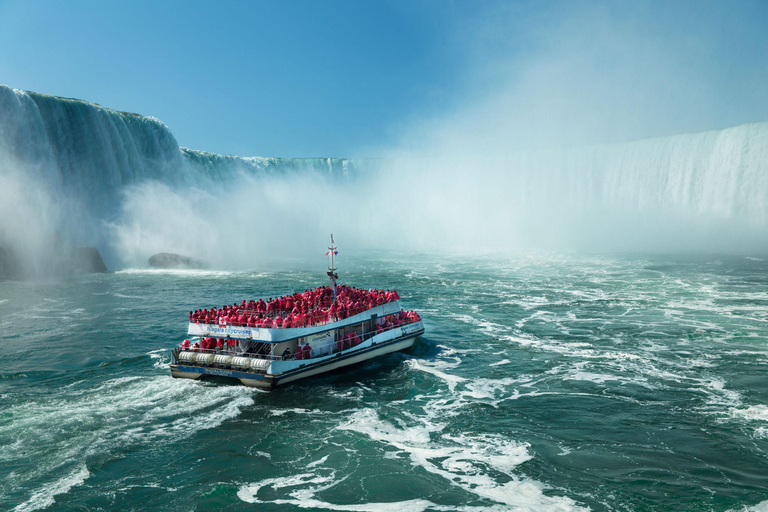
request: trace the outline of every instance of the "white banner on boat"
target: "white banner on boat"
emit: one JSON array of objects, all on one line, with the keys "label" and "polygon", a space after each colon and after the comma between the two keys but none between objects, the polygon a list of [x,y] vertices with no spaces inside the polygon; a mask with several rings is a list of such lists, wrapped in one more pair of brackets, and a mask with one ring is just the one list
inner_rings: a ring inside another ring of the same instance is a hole
[{"label": "white banner on boat", "polygon": [[260,339],[261,333],[259,328],[255,328],[238,326],[227,326],[223,327],[218,325],[210,324],[203,324],[189,323],[188,335],[199,336],[225,337],[244,339]]},{"label": "white banner on boat", "polygon": [[312,349],[316,349],[322,347],[333,344],[335,342],[334,331],[327,331],[311,336],[307,337],[304,344],[309,344]]}]

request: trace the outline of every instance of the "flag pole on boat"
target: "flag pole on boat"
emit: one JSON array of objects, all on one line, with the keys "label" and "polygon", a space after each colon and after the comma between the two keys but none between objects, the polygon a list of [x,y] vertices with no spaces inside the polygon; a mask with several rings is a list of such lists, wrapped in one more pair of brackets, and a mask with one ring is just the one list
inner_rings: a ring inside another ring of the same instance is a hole
[{"label": "flag pole on boat", "polygon": [[328,249],[327,256],[330,256],[329,264],[329,268],[327,274],[330,280],[330,287],[332,291],[333,296],[333,300],[335,303],[337,292],[337,285],[336,281],[338,278],[338,274],[334,271],[338,270],[334,266],[334,255],[338,255],[338,252],[334,242],[333,236],[331,233],[331,244]]}]

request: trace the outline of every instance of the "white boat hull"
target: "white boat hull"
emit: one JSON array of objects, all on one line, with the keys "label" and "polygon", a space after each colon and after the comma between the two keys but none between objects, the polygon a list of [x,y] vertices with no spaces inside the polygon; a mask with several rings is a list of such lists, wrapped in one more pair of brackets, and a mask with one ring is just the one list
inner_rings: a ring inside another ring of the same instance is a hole
[{"label": "white boat hull", "polygon": [[420,321],[378,335],[355,347],[325,356],[302,360],[273,361],[263,373],[235,368],[224,368],[213,365],[199,365],[181,362],[171,365],[172,377],[196,379],[206,376],[228,377],[239,380],[244,385],[270,391],[278,386],[299,380],[332,371],[390,353],[410,348],[418,337],[425,331]]}]

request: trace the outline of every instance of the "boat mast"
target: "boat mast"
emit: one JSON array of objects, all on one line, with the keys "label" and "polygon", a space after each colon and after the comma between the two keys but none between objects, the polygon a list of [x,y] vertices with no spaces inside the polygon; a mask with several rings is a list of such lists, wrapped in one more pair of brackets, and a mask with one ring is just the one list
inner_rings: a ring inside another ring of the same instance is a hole
[{"label": "boat mast", "polygon": [[334,241],[332,233],[331,236],[331,244],[328,249],[327,255],[330,256],[329,265],[327,274],[329,277],[330,283],[330,287],[332,291],[333,296],[333,300],[335,303],[337,292],[337,283],[338,275],[334,266],[334,255],[337,254],[336,247]]}]

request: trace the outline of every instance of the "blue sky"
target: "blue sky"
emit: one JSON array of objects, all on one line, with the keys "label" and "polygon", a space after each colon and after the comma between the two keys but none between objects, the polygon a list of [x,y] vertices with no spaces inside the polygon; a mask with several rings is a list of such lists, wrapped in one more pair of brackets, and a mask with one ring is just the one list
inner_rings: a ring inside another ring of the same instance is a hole
[{"label": "blue sky", "polygon": [[433,153],[458,146],[504,148],[518,145],[599,143],[718,128],[768,119],[768,2],[600,2],[386,1],[188,2],[154,1],[104,2],[71,0],[67,2],[0,0],[0,82],[12,87],[95,102],[111,108],[155,116],[168,124],[181,146],[227,154],[294,157],[317,156],[351,157],[387,155],[404,151]]}]

